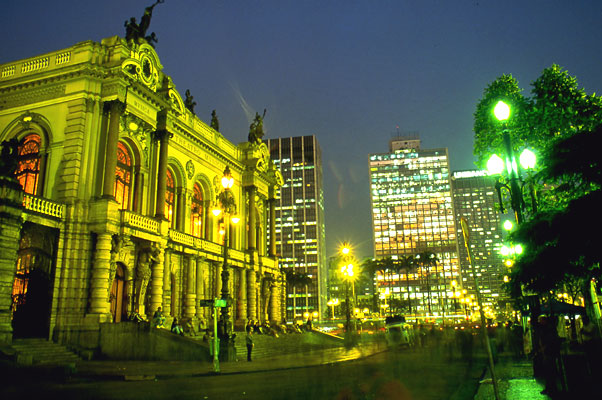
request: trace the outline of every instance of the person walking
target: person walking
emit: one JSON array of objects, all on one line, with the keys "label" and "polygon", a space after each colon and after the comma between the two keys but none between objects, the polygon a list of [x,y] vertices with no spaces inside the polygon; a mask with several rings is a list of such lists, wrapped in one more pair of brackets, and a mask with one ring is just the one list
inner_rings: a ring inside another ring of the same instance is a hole
[{"label": "person walking", "polygon": [[252,335],[253,329],[251,326],[247,326],[246,333],[246,337],[247,357],[247,361],[250,362],[252,361],[252,352],[254,345]]}]

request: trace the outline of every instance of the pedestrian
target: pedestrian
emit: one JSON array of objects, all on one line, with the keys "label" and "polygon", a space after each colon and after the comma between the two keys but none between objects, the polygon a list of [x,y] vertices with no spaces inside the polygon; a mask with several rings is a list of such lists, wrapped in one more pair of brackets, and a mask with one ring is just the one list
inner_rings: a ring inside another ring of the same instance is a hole
[{"label": "pedestrian", "polygon": [[252,361],[252,352],[254,345],[252,336],[253,328],[249,326],[247,326],[246,331],[246,337],[247,357],[247,361],[250,362]]},{"label": "pedestrian", "polygon": [[166,319],[164,315],[163,316],[162,308],[160,307],[159,306],[153,316],[153,325],[157,328],[164,328],[164,324]]},{"label": "pedestrian", "polygon": [[562,385],[562,377],[559,370],[560,356],[560,341],[557,333],[555,317],[550,316],[540,316],[538,320],[540,333],[539,334],[538,348],[537,350],[541,358],[540,361],[541,372],[543,376],[545,387],[541,393],[549,395],[553,397],[558,394]]},{"label": "pedestrian", "polygon": [[178,322],[177,318],[174,317],[171,328],[171,332],[172,332],[178,335],[183,335],[183,330],[181,326]]}]

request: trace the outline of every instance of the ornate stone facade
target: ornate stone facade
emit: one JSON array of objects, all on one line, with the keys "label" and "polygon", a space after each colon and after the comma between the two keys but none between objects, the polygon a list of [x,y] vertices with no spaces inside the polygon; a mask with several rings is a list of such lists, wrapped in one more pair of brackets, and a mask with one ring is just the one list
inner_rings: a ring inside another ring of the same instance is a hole
[{"label": "ornate stone facade", "polygon": [[[233,144],[187,109],[171,78],[165,74],[156,51],[144,41],[129,41],[116,36],[97,42],[88,41],[42,56],[0,65],[0,141],[18,138],[20,162],[15,177],[2,180],[2,195],[11,197],[0,199],[2,256],[0,260],[0,341],[9,343],[13,335],[48,337],[60,342],[90,348],[96,346],[100,324],[123,321],[136,311],[150,318],[159,305],[170,316],[204,326],[210,324],[211,311],[199,305],[200,299],[220,298],[224,262],[223,220],[212,215],[223,171],[228,166],[235,181],[232,191],[241,223],[231,226],[228,244],[229,293],[233,298],[230,313],[234,326],[243,326],[247,319],[282,321],[284,316],[282,306],[283,280],[270,238],[275,238],[272,207],[283,179],[271,161],[264,142]],[[46,260],[40,287],[47,288],[47,309],[31,306],[37,290],[34,271],[43,271],[39,260]],[[29,236],[52,235],[45,248],[34,247]],[[24,199],[15,195],[15,183],[24,189]]]}]

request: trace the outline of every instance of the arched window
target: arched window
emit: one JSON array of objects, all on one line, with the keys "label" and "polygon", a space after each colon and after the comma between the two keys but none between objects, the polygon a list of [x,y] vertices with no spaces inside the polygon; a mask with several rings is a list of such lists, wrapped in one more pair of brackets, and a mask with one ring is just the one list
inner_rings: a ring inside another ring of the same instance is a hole
[{"label": "arched window", "polygon": [[202,237],[203,227],[203,216],[204,212],[203,205],[203,197],[201,188],[196,182],[193,188],[193,193],[191,211],[191,231],[192,235],[198,237]]},{"label": "arched window", "polygon": [[40,163],[41,157],[40,153],[41,143],[41,139],[39,135],[35,133],[31,133],[24,137],[18,149],[18,165],[15,174],[17,179],[26,193],[33,195],[37,195],[40,170]]},{"label": "arched window", "polygon": [[165,208],[165,216],[170,222],[173,228],[175,213],[174,205],[175,203],[175,186],[173,177],[172,173],[168,168],[166,178],[166,185]]},{"label": "arched window", "polygon": [[132,159],[128,150],[124,144],[118,141],[117,154],[117,162],[115,174],[116,175],[114,193],[115,199],[120,205],[120,209],[128,209],[130,202],[131,185],[132,179]]}]

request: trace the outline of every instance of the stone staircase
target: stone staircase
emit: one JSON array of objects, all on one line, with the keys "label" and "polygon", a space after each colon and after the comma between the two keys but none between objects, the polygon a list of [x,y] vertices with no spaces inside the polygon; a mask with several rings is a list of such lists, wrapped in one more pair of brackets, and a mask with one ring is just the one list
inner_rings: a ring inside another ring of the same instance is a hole
[{"label": "stone staircase", "polygon": [[11,347],[15,350],[17,363],[24,365],[45,365],[49,366],[66,365],[72,364],[81,360],[76,354],[70,351],[64,346],[55,343],[42,338],[33,338],[29,339],[14,339]]}]

